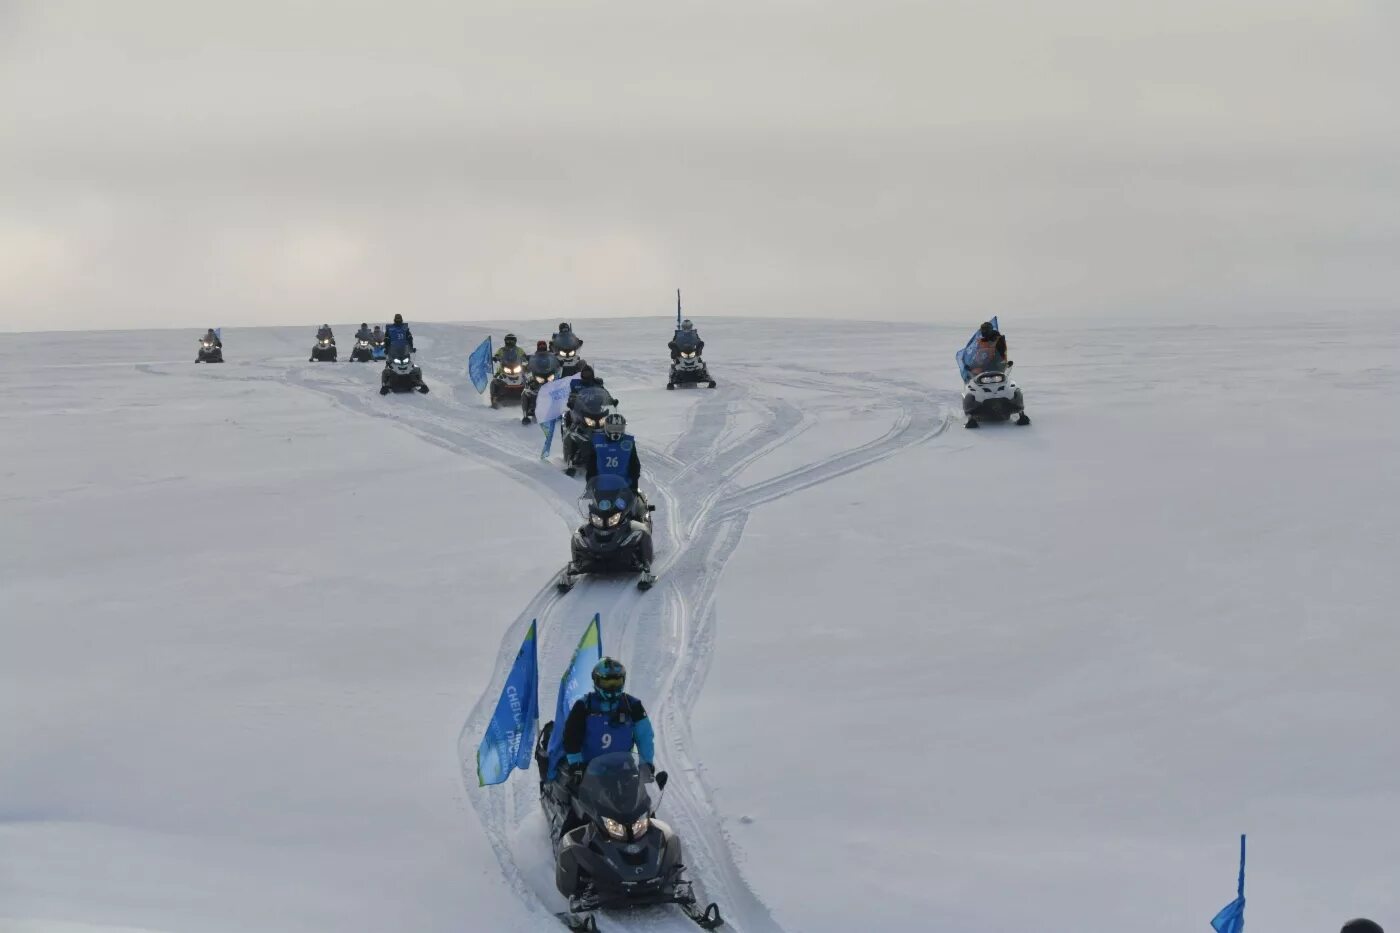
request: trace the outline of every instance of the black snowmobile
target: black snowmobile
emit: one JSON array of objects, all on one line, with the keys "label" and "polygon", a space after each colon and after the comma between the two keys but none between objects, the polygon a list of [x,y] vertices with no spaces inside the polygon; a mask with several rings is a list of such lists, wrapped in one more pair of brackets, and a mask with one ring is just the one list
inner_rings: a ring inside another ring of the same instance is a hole
[{"label": "black snowmobile", "polygon": [[561,349],[556,349],[556,357],[560,366],[560,378],[567,378],[578,374],[587,363],[579,354],[577,349]]},{"label": "black snowmobile", "polygon": [[556,379],[558,375],[558,360],[552,355],[542,357],[537,354],[530,358],[527,364],[528,377],[521,395],[522,413],[521,424],[529,424],[535,418],[535,408],[539,391],[544,384]]},{"label": "black snowmobile", "polygon": [[[569,901],[569,912],[560,916],[574,930],[597,931],[593,911],[653,905],[676,904],[703,929],[716,929],[724,923],[716,904],[700,909],[691,881],[685,879],[681,840],[669,825],[655,818],[655,808],[646,789],[647,778],[631,753],[604,754],[590,761],[575,790],[564,774],[552,781],[548,779],[548,743],[555,723],[549,722],[542,729],[534,752],[540,776],[540,803],[549,824],[556,865],[556,887]],[[669,777],[665,771],[655,773],[655,784],[663,793]]]},{"label": "black snowmobile", "polygon": [[312,349],[309,361],[314,362],[337,362],[337,348],[333,337],[319,337]]},{"label": "black snowmobile", "polygon": [[421,370],[412,359],[412,351],[407,344],[397,344],[389,351],[386,365],[382,372],[380,394],[385,395],[395,392],[417,391],[426,394],[429,390],[422,378]]},{"label": "black snowmobile", "polygon": [[585,463],[595,432],[602,428],[603,421],[610,412],[610,406],[614,401],[605,387],[597,385],[580,387],[570,401],[563,437],[563,455],[568,475],[573,476]]},{"label": "black snowmobile", "polygon": [[529,360],[523,353],[514,359],[501,359],[499,368],[493,375],[489,385],[489,392],[491,407],[496,409],[503,398],[515,398],[523,396],[529,376],[526,371]]},{"label": "black snowmobile", "polygon": [[1019,387],[1010,379],[1009,372],[1012,363],[1008,362],[1005,370],[994,368],[973,375],[966,384],[963,397],[963,406],[966,428],[978,428],[981,420],[1004,421],[1014,418],[1016,425],[1030,425],[1030,418],[1025,414],[1023,395]]},{"label": "black snowmobile", "polygon": [[716,388],[716,382],[710,377],[706,365],[701,357],[698,335],[693,331],[677,331],[674,340],[677,346],[677,358],[672,360],[667,387],[668,391],[680,385],[692,385],[707,384],[709,388]]},{"label": "black snowmobile", "polygon": [[204,337],[199,339],[200,346],[195,363],[224,363],[221,343]]},{"label": "black snowmobile", "polygon": [[631,489],[625,478],[611,474],[601,474],[589,480],[581,501],[588,521],[574,533],[571,545],[571,560],[561,573],[556,585],[562,593],[571,590],[580,575],[622,574],[641,573],[637,585],[642,590],[650,589],[657,579],[651,570],[653,555],[651,505]]},{"label": "black snowmobile", "polygon": [[350,358],[351,362],[371,362],[374,357],[372,342],[368,339],[357,339]]}]

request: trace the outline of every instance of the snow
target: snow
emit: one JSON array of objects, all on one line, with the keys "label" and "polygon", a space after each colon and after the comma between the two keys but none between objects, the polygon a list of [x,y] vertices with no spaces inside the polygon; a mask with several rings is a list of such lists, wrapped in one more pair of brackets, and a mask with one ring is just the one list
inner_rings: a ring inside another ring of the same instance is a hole
[{"label": "snow", "polygon": [[[580,484],[538,460],[541,432],[483,404],[466,379],[466,353],[498,325],[416,327],[431,395],[378,396],[376,365],[306,363],[312,329],[227,330],[224,366],[193,365],[195,332],[10,335],[0,346],[0,710],[0,930],[77,933],[267,930],[552,930],[558,901],[531,775],[478,789],[471,755],[526,625],[540,617],[542,677],[553,684],[593,612],[658,724],[661,764],[674,775],[660,813],[683,835],[698,882],[740,931],[955,930],[964,933],[1200,929],[1233,896],[1237,834],[1250,832],[1249,925],[1284,933],[1332,929],[1353,915],[1400,919],[1400,749],[1394,741],[1396,545],[1400,323],[1383,317],[1209,323],[1096,321],[1021,326],[1003,316],[1034,425],[961,428],[953,353],[976,321],[958,327],[697,319],[719,389],[664,391],[666,320],[580,323],[585,348],[639,436],[657,517],[658,587],[642,595],[627,581],[585,581],[564,597],[548,586],[565,557]],[[667,909],[603,917],[608,930],[686,929],[689,922]],[[550,328],[509,323],[528,342]]]}]

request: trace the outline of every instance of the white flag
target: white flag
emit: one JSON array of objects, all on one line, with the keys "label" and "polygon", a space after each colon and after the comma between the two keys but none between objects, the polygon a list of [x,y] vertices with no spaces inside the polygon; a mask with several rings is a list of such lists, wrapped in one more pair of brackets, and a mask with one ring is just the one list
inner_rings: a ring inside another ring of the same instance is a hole
[{"label": "white flag", "polygon": [[552,381],[543,385],[538,392],[535,410],[536,421],[542,425],[549,421],[561,418],[565,411],[572,386],[572,376]]}]

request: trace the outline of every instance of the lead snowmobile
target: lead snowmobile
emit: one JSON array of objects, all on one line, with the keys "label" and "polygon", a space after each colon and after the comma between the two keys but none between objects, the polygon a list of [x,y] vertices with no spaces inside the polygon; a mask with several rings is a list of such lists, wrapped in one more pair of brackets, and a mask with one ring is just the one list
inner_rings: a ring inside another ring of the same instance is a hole
[{"label": "lead snowmobile", "polygon": [[[676,904],[703,929],[715,929],[724,924],[717,905],[712,903],[701,910],[691,881],[685,879],[681,840],[668,824],[657,819],[641,768],[631,753],[618,752],[599,756],[590,761],[575,791],[570,789],[567,776],[548,780],[548,744],[555,723],[549,722],[542,729],[534,752],[540,776],[540,800],[549,825],[556,866],[556,888],[569,900],[569,912],[559,916],[574,930],[597,931],[594,911],[652,905]],[[663,793],[669,776],[663,771],[655,774],[656,785]]]},{"label": "lead snowmobile", "polygon": [[200,346],[195,363],[224,363],[221,341],[209,339],[207,336],[199,339]]},{"label": "lead snowmobile", "polygon": [[650,589],[658,579],[652,572],[653,552],[651,507],[632,489],[626,479],[612,474],[601,474],[589,480],[580,502],[588,521],[574,533],[571,544],[571,560],[561,573],[556,585],[562,593],[572,589],[578,577],[587,574],[595,575],[641,573],[636,586],[642,590]]},{"label": "lead snowmobile", "polygon": [[429,390],[422,378],[421,370],[412,360],[412,351],[407,344],[399,343],[389,350],[387,363],[382,372],[380,394],[385,395],[394,392],[416,391],[426,394]]},{"label": "lead snowmobile", "polygon": [[680,385],[696,385],[704,383],[710,388],[716,388],[716,383],[710,376],[706,365],[701,357],[702,347],[697,333],[693,329],[677,330],[673,342],[677,351],[671,365],[667,389],[674,389]]},{"label": "lead snowmobile", "polygon": [[1020,389],[1010,378],[1009,370],[1013,364],[1008,361],[1005,368],[993,367],[971,376],[964,388],[963,407],[965,418],[965,427],[970,429],[979,428],[981,420],[1002,421],[1013,419],[1017,425],[1030,425],[1030,418],[1025,414],[1023,394]]},{"label": "lead snowmobile", "polygon": [[337,348],[333,337],[318,337],[317,342],[313,347],[309,361],[314,362],[337,362]]},{"label": "lead snowmobile", "polygon": [[600,385],[582,386],[570,401],[563,437],[563,455],[567,473],[572,476],[579,468],[584,466],[595,433],[602,428],[603,422],[609,413],[613,400],[607,389]]}]

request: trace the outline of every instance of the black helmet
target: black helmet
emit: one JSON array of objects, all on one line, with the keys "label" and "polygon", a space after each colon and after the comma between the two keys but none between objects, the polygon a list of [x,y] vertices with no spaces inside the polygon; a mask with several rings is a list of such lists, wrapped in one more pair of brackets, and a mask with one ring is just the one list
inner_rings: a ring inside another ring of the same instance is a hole
[{"label": "black helmet", "polygon": [[569,323],[565,322],[561,322],[559,325],[559,333],[567,332],[571,330]]},{"label": "black helmet", "polygon": [[516,335],[512,333],[509,333],[504,336],[504,343],[508,346],[514,346],[517,341]]},{"label": "black helmet", "polygon": [[394,316],[393,323],[398,324],[403,324],[403,318],[401,314],[397,313]]},{"label": "black helmet", "polygon": [[980,327],[980,335],[986,339],[990,339],[996,335],[996,329],[991,322],[984,322]]},{"label": "black helmet", "polygon": [[1380,925],[1368,919],[1355,919],[1345,924],[1342,929],[1341,933],[1384,933]]},{"label": "black helmet", "polygon": [[603,657],[595,666],[592,672],[592,678],[595,688],[602,694],[606,696],[615,696],[621,693],[625,685],[626,675],[625,667],[618,661],[609,657]]},{"label": "black helmet", "polygon": [[614,412],[607,415],[604,419],[602,429],[604,434],[610,439],[615,441],[621,439],[626,431],[626,419],[622,414]]}]

